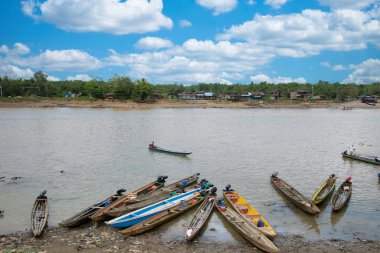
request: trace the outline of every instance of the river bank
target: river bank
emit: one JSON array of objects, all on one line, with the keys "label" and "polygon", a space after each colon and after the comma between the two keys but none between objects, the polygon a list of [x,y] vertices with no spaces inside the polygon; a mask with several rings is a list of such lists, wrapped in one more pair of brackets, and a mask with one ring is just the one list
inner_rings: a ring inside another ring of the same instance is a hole
[{"label": "river bank", "polygon": [[80,108],[105,108],[124,109],[128,110],[139,109],[170,108],[235,108],[239,109],[260,108],[289,108],[294,109],[317,108],[332,108],[341,109],[346,108],[350,109],[357,108],[375,109],[380,108],[379,105],[372,106],[358,101],[354,101],[342,103],[331,101],[249,101],[237,102],[213,100],[185,100],[165,99],[154,101],[147,103],[141,103],[130,100],[94,100],[60,99],[55,99],[51,98],[49,99],[6,99],[0,100],[0,108],[53,108],[57,107]]},{"label": "river bank", "polygon": [[[193,243],[189,244],[184,240],[163,238],[161,229],[156,229],[150,232],[134,237],[126,237],[116,231],[106,226],[102,226],[96,229],[88,225],[73,229],[68,229],[59,227],[46,229],[42,237],[37,239],[33,237],[30,232],[26,232],[6,235],[0,235],[0,253],[18,252],[22,253],[43,252],[66,253],[82,252],[86,253],[109,252],[198,252],[262,252],[252,245],[245,241],[235,243],[206,240],[200,236]],[[282,252],[306,252],[310,253],[325,252],[350,252],[354,253],[369,252],[380,252],[380,241],[365,240],[354,235],[352,241],[336,240],[337,239],[308,241],[300,235],[286,236],[280,235],[273,241]]]}]

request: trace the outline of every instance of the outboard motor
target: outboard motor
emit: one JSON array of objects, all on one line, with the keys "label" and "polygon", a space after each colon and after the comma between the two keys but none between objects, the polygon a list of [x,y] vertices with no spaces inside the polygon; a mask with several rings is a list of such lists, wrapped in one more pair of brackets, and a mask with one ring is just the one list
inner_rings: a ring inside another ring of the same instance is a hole
[{"label": "outboard motor", "polygon": [[168,176],[159,176],[157,179],[158,182],[160,182],[164,183],[165,181],[166,178],[167,180]]},{"label": "outboard motor", "polygon": [[184,189],[178,188],[177,187],[175,191],[177,191],[175,192],[180,194],[185,192]]},{"label": "outboard motor", "polygon": [[47,191],[48,190],[44,190],[40,193],[39,197],[42,197],[46,195]]},{"label": "outboard motor", "polygon": [[230,191],[231,185],[229,184],[225,187],[225,191]]},{"label": "outboard motor", "polygon": [[122,188],[122,189],[117,190],[117,195],[122,195],[122,192],[123,194],[126,190]]},{"label": "outboard motor", "polygon": [[334,178],[335,176],[335,174],[331,174],[330,177],[330,178]]},{"label": "outboard motor", "polygon": [[278,176],[279,172],[276,171],[272,173],[272,178],[276,178]]},{"label": "outboard motor", "polygon": [[218,188],[214,187],[212,189],[211,187],[210,194],[211,195],[215,195],[216,191],[217,193],[217,189]]}]

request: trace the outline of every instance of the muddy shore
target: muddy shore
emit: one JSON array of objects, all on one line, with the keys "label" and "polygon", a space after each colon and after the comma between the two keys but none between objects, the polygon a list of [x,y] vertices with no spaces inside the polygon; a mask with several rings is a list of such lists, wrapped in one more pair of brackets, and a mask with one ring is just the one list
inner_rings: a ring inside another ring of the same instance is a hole
[{"label": "muddy shore", "polygon": [[[184,239],[178,240],[162,239],[162,233],[159,228],[147,233],[134,237],[126,237],[114,230],[106,226],[102,226],[97,228],[87,225],[79,228],[71,229],[63,228],[59,227],[46,229],[41,237],[37,239],[33,237],[30,232],[26,232],[6,235],[0,235],[0,253],[6,253],[15,252],[20,253],[43,252],[71,253],[78,252],[88,253],[107,252],[193,252],[262,252],[248,242],[224,243],[205,240],[201,237],[196,239],[193,243],[189,244]],[[321,241],[308,241],[300,235],[286,236],[280,235],[273,240],[281,252],[306,252],[310,253],[325,252],[351,252],[355,253],[364,252],[380,252],[380,241],[366,240],[353,235],[353,241],[346,241],[333,239]]]},{"label": "muddy shore", "polygon": [[9,100],[5,99],[0,101],[0,108],[55,108],[59,107],[76,108],[109,108],[130,110],[143,109],[166,108],[235,108],[239,109],[260,108],[266,109],[279,108],[305,109],[310,108],[328,108],[343,109],[343,107],[350,109],[357,108],[376,109],[380,108],[378,104],[374,106],[356,101],[342,103],[330,101],[253,101],[237,102],[210,100],[186,100],[164,99],[147,103],[141,103],[129,100],[87,100],[65,99],[41,99],[35,100],[21,99],[19,100],[15,99]]}]

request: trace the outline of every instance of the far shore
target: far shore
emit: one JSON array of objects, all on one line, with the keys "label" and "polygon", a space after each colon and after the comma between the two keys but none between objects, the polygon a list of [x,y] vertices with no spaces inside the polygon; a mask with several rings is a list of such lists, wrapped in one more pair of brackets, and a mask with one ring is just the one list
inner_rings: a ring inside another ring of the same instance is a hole
[{"label": "far shore", "polygon": [[360,108],[363,109],[379,109],[380,107],[378,104],[374,105],[368,105],[359,101],[344,102],[326,101],[299,101],[295,100],[263,101],[245,101],[237,102],[213,100],[189,100],[161,99],[156,101],[144,102],[138,102],[130,100],[95,100],[50,98],[46,99],[41,98],[35,99],[15,98],[13,99],[4,99],[0,100],[0,108],[55,108],[59,107],[78,108],[108,108],[132,110],[141,109],[170,108],[220,108],[243,109],[295,109],[321,108],[352,109]]}]

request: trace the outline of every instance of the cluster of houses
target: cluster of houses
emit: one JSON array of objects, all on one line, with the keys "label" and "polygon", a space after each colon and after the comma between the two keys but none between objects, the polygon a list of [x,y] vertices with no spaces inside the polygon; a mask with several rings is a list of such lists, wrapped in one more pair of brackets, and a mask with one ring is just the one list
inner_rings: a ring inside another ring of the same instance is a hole
[{"label": "cluster of houses", "polygon": [[[250,92],[245,94],[237,93],[227,93],[215,95],[217,94],[210,92],[183,92],[178,94],[178,99],[187,100],[214,100],[218,99],[221,100],[238,101],[261,100],[264,98],[265,94],[262,92]],[[299,91],[290,92],[290,99],[300,99],[304,100],[315,99],[323,99],[320,97],[312,97],[311,92],[299,90]],[[276,100],[284,97],[280,91],[276,91],[269,94],[269,98]]]}]

